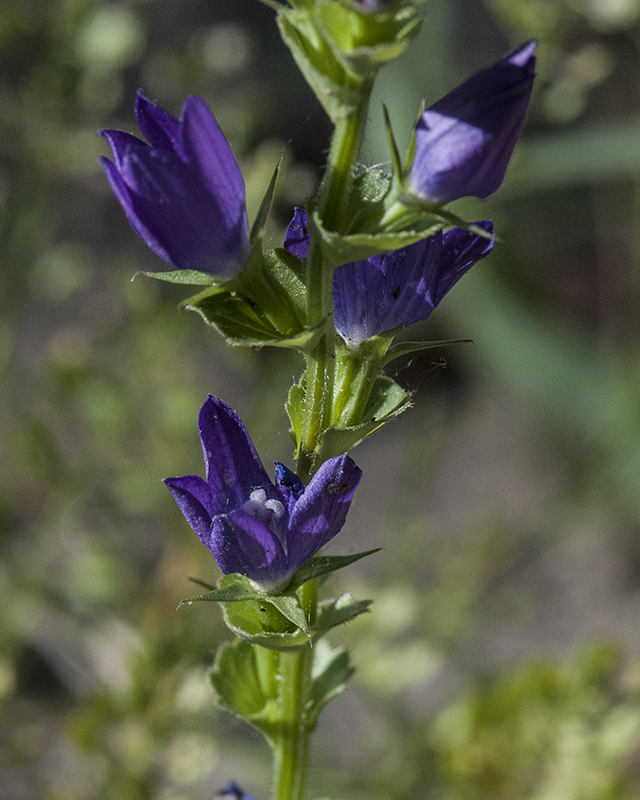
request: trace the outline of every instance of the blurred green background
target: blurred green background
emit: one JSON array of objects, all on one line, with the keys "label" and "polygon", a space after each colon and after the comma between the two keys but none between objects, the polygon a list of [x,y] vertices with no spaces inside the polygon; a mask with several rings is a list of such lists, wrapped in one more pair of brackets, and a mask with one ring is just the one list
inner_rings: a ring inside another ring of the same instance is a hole
[{"label": "blurred green background", "polygon": [[[414,408],[354,452],[366,474],[347,525],[330,549],[336,553],[383,547],[383,552],[332,578],[328,588],[375,599],[373,611],[337,634],[350,645],[358,673],[345,695],[324,712],[315,741],[311,796],[381,800],[597,800],[640,798],[640,247],[640,0],[430,0],[425,29],[402,60],[381,74],[362,157],[365,165],[388,161],[380,104],[388,104],[399,142],[406,142],[421,99],[429,103],[527,37],[540,39],[537,83],[527,126],[503,188],[487,201],[460,201],[454,210],[467,218],[493,218],[502,241],[410,338],[473,338],[473,343],[413,356],[395,367],[394,378],[416,394]],[[216,646],[228,638],[218,608],[206,603],[174,611],[192,589],[188,576],[215,581],[216,563],[193,535],[160,481],[164,476],[203,471],[195,418],[208,391],[223,398],[241,414],[264,460],[292,461],[283,399],[302,362],[287,352],[228,349],[195,315],[177,309],[181,289],[131,276],[163,265],[131,232],[96,160],[109,151],[94,131],[108,126],[136,132],[132,103],[137,87],[177,116],[186,94],[204,95],[226,133],[246,176],[250,213],[255,210],[279,157],[286,156],[270,235],[277,246],[293,209],[315,191],[331,127],[281,44],[271,10],[255,0],[4,0],[0,5],[0,224],[1,228],[0,405],[0,799],[5,800],[205,800],[232,778],[264,800],[269,789],[269,753],[257,734],[215,708],[206,677]]]}]

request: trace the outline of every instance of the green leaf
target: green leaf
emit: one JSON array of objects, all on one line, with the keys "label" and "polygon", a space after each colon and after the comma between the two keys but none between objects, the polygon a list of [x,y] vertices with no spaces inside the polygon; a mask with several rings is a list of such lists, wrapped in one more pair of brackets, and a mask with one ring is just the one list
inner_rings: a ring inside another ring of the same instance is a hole
[{"label": "green leaf", "polygon": [[294,594],[288,594],[277,596],[269,596],[269,602],[287,619],[308,635],[308,623],[307,618],[303,610],[298,596]]},{"label": "green leaf", "polygon": [[383,104],[383,113],[391,157],[392,167],[392,173],[395,178],[400,179],[402,175],[402,167],[400,159],[399,151],[393,132],[387,106]]},{"label": "green leaf", "polygon": [[282,651],[297,650],[310,645],[310,639],[307,633],[282,617],[285,623],[281,631],[273,631],[273,624],[269,623],[270,630],[262,626],[267,612],[267,604],[252,603],[236,603],[224,606],[224,618],[227,625],[235,634],[251,643],[271,650]]},{"label": "green leaf", "polygon": [[418,351],[430,349],[464,343],[470,343],[474,340],[468,339],[456,339],[454,340],[446,340],[427,342],[400,342],[393,345],[388,350],[383,362],[384,365],[401,356]]},{"label": "green leaf", "polygon": [[143,276],[177,284],[215,286],[229,282],[229,279],[217,278],[210,274],[194,270],[178,270],[167,272],[148,272],[140,271],[132,277]]},{"label": "green leaf", "polygon": [[262,315],[259,307],[237,294],[228,292],[223,294],[212,295],[205,293],[189,299],[182,304],[186,309],[196,311],[209,324],[215,328],[227,339],[230,344],[249,346],[261,346],[268,342],[279,341],[283,338],[278,330],[273,327]]},{"label": "green leaf", "polygon": [[308,715],[308,719],[311,726],[315,726],[319,714],[331,699],[339,694],[344,690],[346,682],[353,674],[355,670],[349,663],[349,656],[345,648],[334,648],[326,640],[322,639],[314,646],[311,691],[311,707]]},{"label": "green leaf", "polygon": [[411,401],[410,397],[397,383],[387,376],[381,375],[375,380],[363,417],[363,422],[355,426],[343,427],[330,427],[323,434],[318,450],[320,456],[322,460],[347,452],[355,447],[365,439],[388,422],[410,407]]},{"label": "green leaf", "polygon": [[304,379],[304,374],[300,383],[294,383],[290,389],[287,402],[285,407],[291,423],[290,433],[294,442],[295,452],[295,457],[298,458],[300,439],[299,433],[302,429],[304,410],[305,390],[303,385]]},{"label": "green leaf", "polygon": [[348,566],[369,555],[378,552],[380,548],[370,550],[355,554],[342,556],[317,556],[311,559],[307,562],[294,573],[291,586],[297,588],[312,579],[320,577]]},{"label": "green leaf", "polygon": [[329,231],[324,228],[316,212],[313,215],[313,221],[321,236],[335,267],[343,264],[365,259],[371,256],[399,249],[415,243],[431,235],[444,227],[448,223],[440,213],[429,212],[419,209],[417,213],[412,210],[407,216],[414,224],[414,228],[395,232],[371,233],[352,233],[344,235]]},{"label": "green leaf", "polygon": [[278,720],[277,692],[269,690],[268,682],[261,680],[260,671],[257,661],[255,648],[244,639],[238,639],[232,644],[224,645],[218,649],[213,669],[209,675],[216,694],[219,705],[231,713],[243,718],[263,733],[269,741],[273,740]]},{"label": "green leaf", "polygon": [[320,612],[316,624],[312,629],[312,636],[322,635],[334,628],[347,622],[368,611],[372,601],[368,600],[355,601],[350,593],[346,593],[338,598],[322,603]]},{"label": "green leaf", "polygon": [[263,268],[281,288],[287,299],[294,309],[300,320],[306,322],[307,300],[307,293],[305,283],[305,268],[302,262],[295,256],[283,248],[277,248],[272,251],[268,251],[263,254]]},{"label": "green leaf", "polygon": [[334,121],[355,112],[360,103],[359,85],[354,75],[350,75],[336,57],[329,43],[312,21],[313,10],[281,8],[278,13],[277,20],[283,40],[290,50],[302,74],[329,116]]},{"label": "green leaf", "polygon": [[380,374],[375,380],[363,417],[364,422],[387,421],[405,410],[410,401],[409,396],[392,378]]},{"label": "green leaf", "polygon": [[225,588],[215,588],[205,594],[192,596],[181,601],[178,608],[184,605],[190,605],[194,602],[201,601],[211,601],[223,603],[234,602],[239,602],[247,600],[257,600],[262,599],[262,595],[255,591],[248,590],[238,585],[233,585]]},{"label": "green leaf", "polygon": [[282,157],[275,169],[268,188],[264,196],[250,232],[250,243],[252,247],[261,241],[264,237],[266,225],[272,203],[280,165],[282,161]]}]

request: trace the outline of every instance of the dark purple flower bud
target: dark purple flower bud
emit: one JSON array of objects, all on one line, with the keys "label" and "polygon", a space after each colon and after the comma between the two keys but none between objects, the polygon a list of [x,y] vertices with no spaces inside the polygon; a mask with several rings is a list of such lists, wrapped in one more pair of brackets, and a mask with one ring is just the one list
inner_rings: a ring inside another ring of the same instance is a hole
[{"label": "dark purple flower bud", "polygon": [[214,556],[223,573],[241,573],[265,589],[281,588],[296,570],[337,534],[344,524],[350,504],[362,474],[350,457],[344,455],[325,461],[305,487],[296,475],[281,464],[276,463],[276,484],[271,482],[242,423],[233,410],[222,401],[209,396],[200,410],[199,429],[206,468],[206,480],[194,475],[164,479],[166,484],[191,527]]},{"label": "dark purple flower bud", "polygon": [[256,800],[253,796],[243,790],[235,782],[231,782],[223,789],[218,792],[217,798],[229,798],[229,800]]},{"label": "dark purple flower bud", "polygon": [[442,204],[466,196],[487,197],[501,185],[512,153],[522,129],[533,85],[535,62],[534,52],[537,42],[531,40],[506,54],[492,66],[478,72],[424,112],[416,127],[415,157],[409,173],[408,188],[411,192],[436,204]]},{"label": "dark purple flower bud", "polygon": [[245,187],[238,165],[226,140],[211,112],[200,97],[187,97],[178,121],[138,92],[136,103],[136,119],[149,144],[132,135],[116,130],[98,131],[108,141],[113,153],[113,162],[102,156],[100,160],[113,190],[136,233],[157,255],[176,268],[197,270],[218,276],[233,277],[241,271],[249,252],[249,237],[245,201]]},{"label": "dark purple flower bud", "polygon": [[[333,276],[333,295],[336,330],[349,346],[354,349],[367,339],[400,326],[407,326],[427,318],[449,290],[477,261],[488,255],[493,246],[493,240],[460,228],[453,228],[444,234],[440,231],[408,247],[338,267]],[[494,227],[489,220],[474,223],[492,236]]]},{"label": "dark purple flower bud", "polygon": [[285,235],[284,246],[287,250],[300,259],[306,258],[308,254],[310,234],[309,233],[307,212],[303,209],[295,208],[293,217],[289,224]]}]

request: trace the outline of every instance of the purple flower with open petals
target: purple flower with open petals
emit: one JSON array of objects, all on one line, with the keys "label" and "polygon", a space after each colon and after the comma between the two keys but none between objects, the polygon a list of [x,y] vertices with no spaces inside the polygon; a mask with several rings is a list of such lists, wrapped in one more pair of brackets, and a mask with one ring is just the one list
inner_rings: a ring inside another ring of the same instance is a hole
[{"label": "purple flower with open petals", "polygon": [[136,119],[149,144],[130,134],[115,130],[98,131],[108,141],[113,153],[113,162],[105,157],[100,159],[108,179],[134,230],[155,253],[175,268],[197,270],[218,276],[233,277],[241,271],[249,252],[249,236],[245,200],[245,187],[238,165],[220,128],[202,98],[191,96],[185,100],[179,121],[138,92],[136,100]]},{"label": "purple flower with open petals", "polygon": [[[427,318],[449,290],[476,262],[488,255],[493,247],[494,239],[460,228],[454,228],[444,233],[440,231],[416,243],[400,249],[342,265],[335,269],[333,280],[333,300],[336,331],[353,350],[367,339],[400,326],[407,326]],[[306,258],[308,251],[309,237],[306,211],[297,208],[286,233],[284,247],[299,258]],[[494,230],[491,220],[473,223],[492,237]]]},{"label": "purple flower with open petals", "polygon": [[206,480],[194,475],[164,479],[166,484],[191,527],[214,556],[223,573],[242,573],[266,590],[283,587],[293,573],[339,532],[345,521],[348,509],[362,474],[349,455],[334,457],[323,464],[305,487],[299,478],[284,465],[276,462],[276,484],[271,482],[242,423],[234,411],[221,400],[209,396],[200,410],[199,429],[206,468]]},{"label": "purple flower with open petals", "polygon": [[536,41],[530,41],[506,54],[493,65],[478,72],[424,112],[416,127],[415,157],[409,173],[408,187],[411,192],[436,204],[442,204],[466,196],[487,197],[501,185],[514,148],[523,126],[534,79]]}]

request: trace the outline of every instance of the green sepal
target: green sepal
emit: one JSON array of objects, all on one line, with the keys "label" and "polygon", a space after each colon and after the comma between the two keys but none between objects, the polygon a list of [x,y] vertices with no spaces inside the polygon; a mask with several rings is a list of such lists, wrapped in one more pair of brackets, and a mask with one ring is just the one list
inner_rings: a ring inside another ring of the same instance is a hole
[{"label": "green sepal", "polygon": [[329,428],[324,431],[318,449],[319,457],[323,461],[351,450],[369,436],[411,406],[411,396],[392,379],[384,375],[379,375],[374,381],[369,399],[360,423],[350,426],[339,427],[335,426]]},{"label": "green sepal", "polygon": [[[261,590],[246,576],[236,573],[221,576],[218,587],[212,589],[205,594],[189,597],[182,601],[177,608],[199,601],[213,601],[225,604],[232,603],[256,602],[261,606],[269,604],[275,608],[280,615],[297,627],[308,633],[307,620],[299,600],[293,588],[286,587],[286,592],[274,593]],[[261,617],[263,627],[269,621],[274,622],[270,617]],[[275,615],[276,626],[281,627],[281,620]],[[266,611],[259,611],[264,615]]]},{"label": "green sepal", "polygon": [[368,600],[355,601],[350,593],[345,593],[338,598],[320,603],[320,609],[316,625],[313,626],[311,630],[312,637],[323,635],[333,628],[346,623],[354,619],[358,616],[368,611],[372,601]]},{"label": "green sepal", "polygon": [[349,655],[343,647],[333,647],[323,638],[314,648],[312,673],[311,694],[311,702],[307,715],[307,722],[311,728],[315,727],[319,714],[330,700],[344,691],[346,683],[355,671],[349,662]]},{"label": "green sepal", "polygon": [[220,706],[231,713],[244,719],[256,728],[271,742],[275,737],[279,716],[277,693],[277,685],[267,673],[277,671],[277,662],[271,670],[261,662],[272,657],[277,658],[275,654],[261,654],[245,640],[237,639],[231,644],[225,644],[218,649],[210,678],[217,696],[217,701]]},{"label": "green sepal", "polygon": [[268,216],[272,205],[275,188],[282,157],[275,169],[268,188],[261,202],[261,204],[251,229],[250,236],[250,243],[252,247],[261,242],[264,237]]},{"label": "green sepal", "polygon": [[142,271],[138,272],[133,276],[132,280],[138,276],[142,276],[177,284],[186,285],[218,286],[229,282],[230,278],[219,278],[210,274],[195,270],[177,270],[166,272],[148,272]]},{"label": "green sepal", "polygon": [[319,607],[317,622],[306,631],[296,626],[280,614],[280,621],[271,614],[268,619],[269,610],[266,603],[251,601],[236,602],[224,605],[224,621],[233,633],[254,645],[258,645],[264,648],[277,651],[290,651],[308,647],[316,640],[333,628],[343,624],[366,612],[371,604],[369,600],[355,601],[349,593],[338,598],[322,602]]},{"label": "green sepal", "polygon": [[403,174],[403,170],[400,158],[399,150],[393,133],[390,117],[388,111],[387,106],[383,103],[383,113],[386,132],[390,151],[392,166],[392,173],[393,179],[397,181],[401,180]]},{"label": "green sepal", "polygon": [[187,309],[195,311],[209,324],[221,333],[230,344],[253,347],[272,346],[296,349],[304,351],[311,347],[321,332],[322,324],[311,328],[305,327],[306,311],[306,290],[303,280],[303,264],[299,259],[284,249],[262,252],[258,243],[254,248],[242,274],[232,281],[220,286],[212,286],[185,300],[181,305]]},{"label": "green sepal", "polygon": [[297,570],[292,577],[292,582],[288,588],[297,588],[312,579],[325,576],[333,572],[346,567],[369,555],[379,552],[380,548],[376,548],[371,550],[349,555],[341,556],[317,556],[312,558]]},{"label": "green sepal", "polygon": [[365,259],[373,255],[380,254],[406,247],[428,237],[445,226],[447,221],[440,212],[436,213],[419,210],[419,212],[411,211],[405,214],[406,222],[413,227],[393,232],[362,232],[343,235],[325,229],[315,211],[314,214],[314,224],[322,238],[334,267],[344,264]]},{"label": "green sepal", "polygon": [[400,56],[419,31],[423,20],[423,15],[418,13],[415,3],[405,4],[396,3],[391,7],[372,13],[356,6],[349,0],[332,1],[322,0],[316,4],[317,16],[335,56],[351,72],[364,76],[369,76],[375,73],[379,67]]},{"label": "green sepal", "polygon": [[463,343],[470,343],[474,340],[468,339],[455,339],[453,340],[445,340],[426,342],[400,342],[393,345],[389,348],[384,359],[383,364],[385,365],[398,357],[419,351]]},{"label": "green sepal", "polygon": [[305,382],[304,374],[299,383],[293,384],[290,389],[285,407],[291,423],[291,427],[289,432],[294,444],[294,453],[296,459],[299,455],[300,439],[298,433],[302,428],[304,418]]},{"label": "green sepal", "polygon": [[335,122],[342,117],[355,113],[361,102],[360,82],[354,74],[350,74],[342,63],[335,56],[329,43],[321,30],[314,25],[312,9],[283,8],[278,11],[277,20],[283,40],[290,49],[300,71],[331,119]]},{"label": "green sepal", "polygon": [[233,633],[255,645],[259,645],[268,649],[279,651],[294,650],[309,646],[310,634],[286,618],[272,605],[265,601],[250,600],[234,603],[224,604],[224,621]]},{"label": "green sepal", "polygon": [[292,0],[291,8],[279,6],[277,20],[283,38],[308,83],[333,121],[350,115],[362,107],[363,97],[369,94],[377,69],[402,54],[410,41],[419,31],[423,16],[418,10],[415,3],[397,3],[376,13],[367,12],[346,0]]}]

